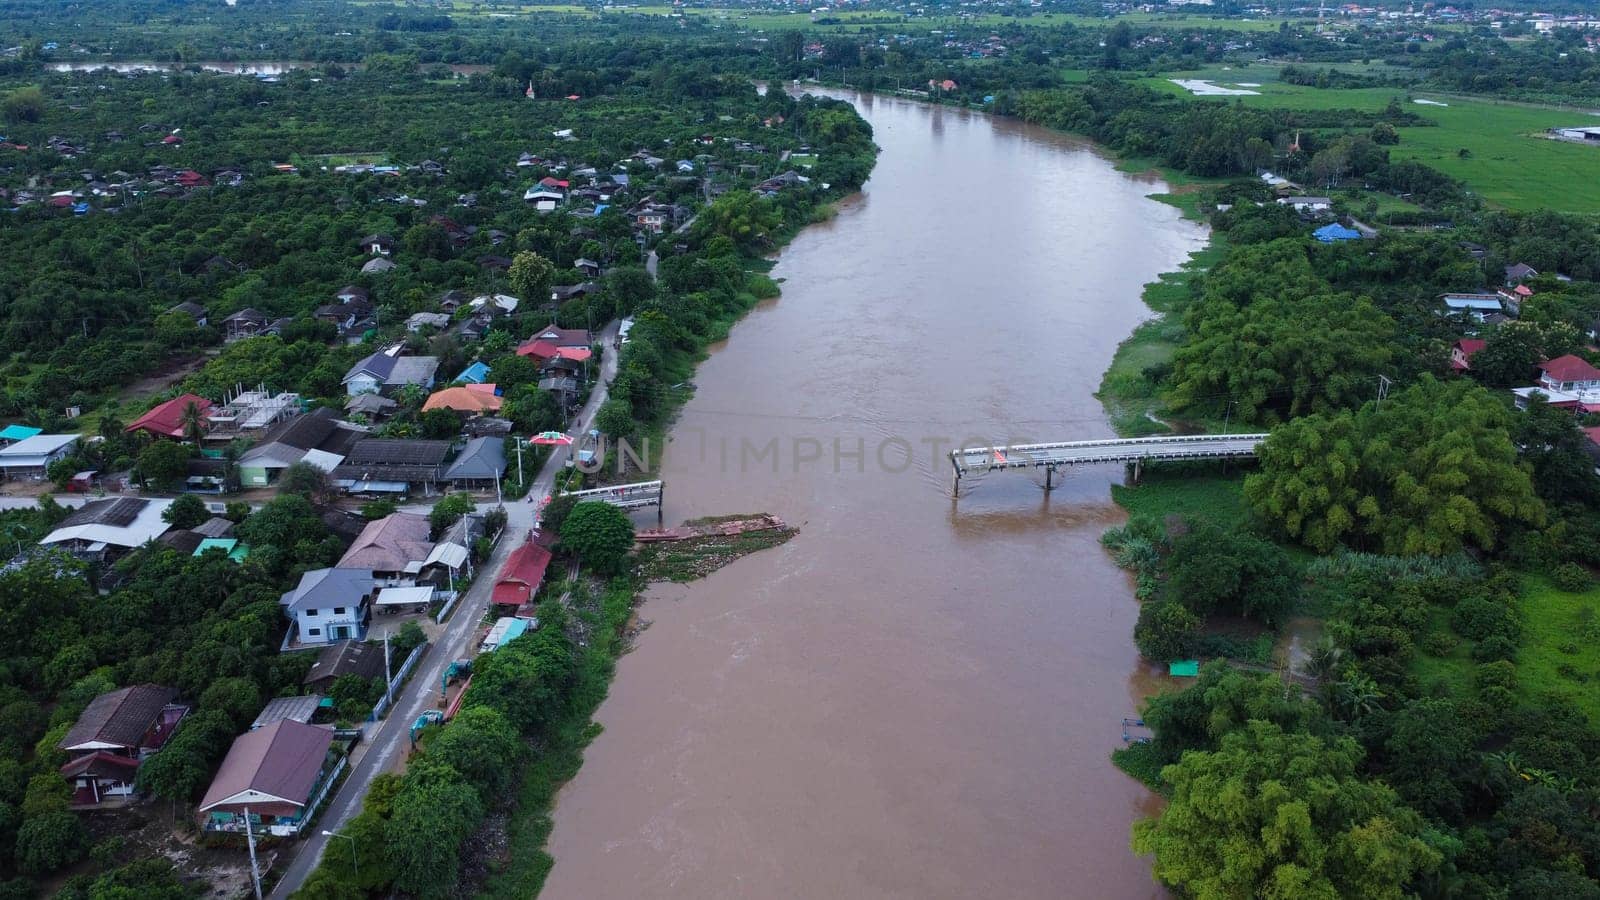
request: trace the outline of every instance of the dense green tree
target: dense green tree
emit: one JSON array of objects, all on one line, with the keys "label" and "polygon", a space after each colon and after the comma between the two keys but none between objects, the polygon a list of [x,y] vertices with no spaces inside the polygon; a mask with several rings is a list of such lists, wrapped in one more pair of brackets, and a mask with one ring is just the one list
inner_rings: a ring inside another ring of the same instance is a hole
[{"label": "dense green tree", "polygon": [[471,494],[458,492],[447,495],[439,500],[429,513],[430,526],[435,539],[464,516],[476,510],[476,503]]},{"label": "dense green tree", "polygon": [[633,545],[634,527],[624,510],[603,502],[589,501],[576,504],[560,525],[560,544],[563,550],[578,556],[585,566],[602,575],[619,573]]},{"label": "dense green tree", "polygon": [[188,461],[190,457],[190,449],[175,442],[162,440],[154,442],[138,455],[138,470],[146,481],[162,488],[173,488],[186,477]]},{"label": "dense green tree", "polygon": [[17,870],[24,874],[35,875],[56,871],[82,858],[87,851],[88,837],[87,832],[78,816],[63,808],[26,819],[17,833],[15,854]]},{"label": "dense green tree", "polygon": [[1478,380],[1492,387],[1515,387],[1531,384],[1536,374],[1535,368],[1540,361],[1573,352],[1581,345],[1580,336],[1576,328],[1565,322],[1543,324],[1535,322],[1508,321],[1496,328],[1486,339],[1485,346],[1472,356],[1469,370]]},{"label": "dense green tree", "polygon": [[205,504],[198,496],[191,494],[184,494],[176,498],[173,502],[162,514],[162,519],[177,529],[191,529],[209,519],[210,513]]},{"label": "dense green tree", "polygon": [[539,253],[525,250],[515,256],[507,275],[511,288],[522,301],[530,307],[538,306],[550,297],[550,291],[556,269],[551,261]]},{"label": "dense green tree", "polygon": [[1293,607],[1296,596],[1292,565],[1286,553],[1276,545],[1249,534],[1202,522],[1174,541],[1172,549],[1163,566],[1173,598],[1202,617],[1217,612],[1254,618],[1273,628],[1279,625]]},{"label": "dense green tree", "polygon": [[478,791],[481,800],[487,805],[508,790],[522,751],[516,730],[509,720],[497,710],[486,706],[477,706],[464,710],[426,746],[430,758],[447,764],[463,775]]},{"label": "dense green tree", "polygon": [[1219,750],[1190,752],[1162,773],[1173,789],[1171,802],[1159,817],[1135,824],[1134,850],[1154,854],[1155,877],[1201,900],[1250,896],[1278,898],[1403,898],[1414,879],[1438,867],[1442,856],[1421,839],[1422,823],[1416,813],[1401,805],[1391,789],[1356,775],[1362,753],[1356,742],[1347,738],[1328,741],[1305,733],[1286,733],[1273,723],[1253,722],[1223,738]]},{"label": "dense green tree", "polygon": [[1203,621],[1180,602],[1168,600],[1152,600],[1143,603],[1134,631],[1135,642],[1142,655],[1154,661],[1165,661],[1188,658],[1193,655]]},{"label": "dense green tree", "polygon": [[413,761],[398,795],[394,798],[392,814],[386,827],[384,855],[393,872],[394,889],[419,898],[448,897],[455,888],[462,843],[476,827],[484,808],[473,786],[460,772],[425,755]]},{"label": "dense green tree", "polygon": [[1442,383],[1425,376],[1420,382],[1382,402],[1372,402],[1355,412],[1313,415],[1293,421],[1273,431],[1260,451],[1261,471],[1246,479],[1245,494],[1252,507],[1291,536],[1324,553],[1341,544],[1374,548],[1393,555],[1453,553],[1468,544],[1492,549],[1507,523],[1542,523],[1545,513],[1510,436],[1511,418],[1505,407],[1481,388],[1466,382]]}]

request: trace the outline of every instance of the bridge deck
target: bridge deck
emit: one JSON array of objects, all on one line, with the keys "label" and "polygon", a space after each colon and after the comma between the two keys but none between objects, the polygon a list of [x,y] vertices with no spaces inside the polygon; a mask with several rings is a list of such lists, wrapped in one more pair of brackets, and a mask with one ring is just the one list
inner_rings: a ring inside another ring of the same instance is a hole
[{"label": "bridge deck", "polygon": [[577,491],[567,492],[567,496],[577,497],[581,501],[602,501],[624,509],[630,509],[661,505],[664,491],[663,481],[654,481],[611,486]]},{"label": "bridge deck", "polygon": [[1192,435],[1100,440],[957,449],[950,454],[957,474],[1018,468],[1047,467],[1116,462],[1140,462],[1194,459],[1233,459],[1254,457],[1259,444],[1266,439],[1266,434],[1228,434],[1224,435]]}]

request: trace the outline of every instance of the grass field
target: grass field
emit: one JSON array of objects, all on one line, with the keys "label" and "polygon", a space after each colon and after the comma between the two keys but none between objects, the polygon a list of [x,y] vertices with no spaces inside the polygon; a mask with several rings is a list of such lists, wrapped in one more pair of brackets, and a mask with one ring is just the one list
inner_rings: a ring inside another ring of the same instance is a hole
[{"label": "grass field", "polygon": [[[1483,99],[1418,93],[1413,99],[1430,99],[1448,106],[1409,103],[1405,90],[1389,88],[1343,90],[1311,88],[1277,82],[1272,67],[1249,66],[1231,69],[1217,68],[1172,77],[1210,79],[1222,84],[1255,83],[1260,95],[1225,98],[1246,105],[1272,108],[1381,110],[1396,96],[1409,108],[1436,123],[1436,127],[1401,128],[1401,143],[1390,151],[1394,159],[1416,159],[1460,179],[1492,205],[1520,210],[1545,208],[1600,215],[1600,149],[1550,140],[1541,136],[1550,126],[1600,123],[1591,112]],[[1165,77],[1146,79],[1150,86],[1176,94],[1189,95]]]},{"label": "grass field", "polygon": [[[1530,575],[1525,577],[1522,603],[1523,637],[1516,663],[1519,696],[1530,703],[1549,696],[1563,697],[1581,709],[1593,723],[1600,724],[1600,587],[1577,594],[1560,591],[1544,576]],[[1451,652],[1442,656],[1419,652],[1412,669],[1426,690],[1438,686],[1454,696],[1470,696],[1476,662],[1471,658],[1471,641],[1462,640]],[[1436,610],[1429,629],[1449,632],[1449,611]]]},{"label": "grass field", "polygon": [[1219,464],[1209,463],[1199,467],[1170,467],[1152,466],[1137,486],[1113,485],[1112,499],[1132,516],[1148,516],[1159,520],[1171,515],[1206,519],[1226,527],[1243,524],[1249,516],[1242,495],[1244,472],[1235,467],[1228,473],[1221,472]]}]

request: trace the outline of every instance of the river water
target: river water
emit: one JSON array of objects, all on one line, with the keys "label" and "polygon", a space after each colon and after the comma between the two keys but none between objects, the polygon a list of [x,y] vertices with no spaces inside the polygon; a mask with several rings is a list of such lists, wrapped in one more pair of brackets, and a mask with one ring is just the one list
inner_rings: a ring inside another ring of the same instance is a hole
[{"label": "river water", "polygon": [[749,557],[694,585],[653,587],[639,614],[652,624],[621,664],[581,772],[558,796],[547,898],[1159,897],[1145,861],[1129,852],[1129,823],[1154,809],[1154,798],[1108,762],[1125,717],[1158,685],[1130,641],[1137,610],[1130,583],[1097,545],[1099,533],[1122,518],[1107,494],[1118,469],[1080,471],[1049,497],[1032,474],[1012,472],[967,481],[954,502],[947,451],[953,442],[1085,439],[1112,435],[1094,392],[1116,346],[1148,312],[1138,300],[1142,284],[1179,265],[1205,233],[1147,195],[1164,188],[1158,180],[1121,173],[1085,143],[1009,121],[901,100],[848,95],[872,124],[883,154],[867,188],[784,250],[773,276],[786,279],[783,296],[751,312],[697,372],[698,391],[674,430],[665,474],[668,519],[770,510],[802,528],[786,546]]}]

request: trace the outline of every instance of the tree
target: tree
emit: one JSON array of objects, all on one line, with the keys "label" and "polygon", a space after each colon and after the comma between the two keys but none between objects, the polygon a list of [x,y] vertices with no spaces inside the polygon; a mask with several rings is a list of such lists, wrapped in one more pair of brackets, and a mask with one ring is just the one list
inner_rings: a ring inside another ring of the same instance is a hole
[{"label": "tree", "polygon": [[547,301],[551,294],[550,288],[557,269],[551,261],[538,253],[526,250],[516,254],[507,274],[509,284],[518,297],[531,308],[535,308]]},{"label": "tree", "polygon": [[1512,387],[1526,385],[1532,381],[1537,364],[1543,360],[1571,353],[1582,345],[1577,329],[1565,322],[1540,323],[1536,322],[1508,321],[1496,328],[1486,339],[1484,347],[1471,356],[1470,373],[1484,384],[1493,387]]},{"label": "tree", "polygon": [[1293,567],[1287,555],[1277,545],[1243,532],[1224,529],[1213,524],[1202,522],[1174,541],[1172,552],[1163,560],[1171,596],[1202,618],[1216,611],[1257,619],[1270,627],[1277,627],[1295,602],[1296,590],[1292,575]]},{"label": "tree", "polygon": [[38,86],[25,86],[9,92],[0,104],[0,113],[6,121],[14,124],[38,122],[43,118],[46,107],[44,95]]},{"label": "tree", "polygon": [[636,426],[631,402],[624,397],[609,397],[596,413],[593,425],[604,434],[615,439],[624,439],[633,434]]},{"label": "tree", "polygon": [[138,459],[138,468],[141,475],[145,480],[162,488],[171,488],[186,478],[188,461],[190,454],[190,449],[173,441],[159,440],[151,444],[140,453]]},{"label": "tree", "polygon": [[412,762],[400,793],[395,797],[391,817],[385,829],[385,855],[394,872],[393,888],[401,892],[423,898],[449,897],[456,884],[461,845],[477,825],[483,815],[483,805],[473,785],[456,769],[425,754]]},{"label": "tree", "polygon": [[1417,384],[1381,402],[1370,402],[1358,411],[1306,416],[1275,429],[1260,448],[1260,471],[1246,478],[1245,497],[1255,510],[1287,534],[1324,553],[1341,544],[1380,550],[1388,555],[1445,555],[1470,544],[1492,550],[1507,524],[1542,524],[1545,512],[1510,435],[1512,420],[1504,404],[1471,382],[1443,383],[1425,375]]},{"label": "tree", "polygon": [[177,529],[190,529],[210,519],[210,513],[203,501],[193,494],[184,494],[176,498],[173,502],[162,514],[162,519]]},{"label": "tree", "polygon": [[82,858],[87,850],[88,834],[78,816],[64,808],[26,819],[18,831],[15,851],[17,869],[26,875],[37,875],[55,871]]},{"label": "tree", "polygon": [[429,513],[429,521],[434,540],[463,517],[477,508],[471,493],[458,492],[446,496],[440,499]]},{"label": "tree", "polygon": [[443,408],[422,411],[418,416],[417,420],[424,438],[436,440],[450,440],[455,438],[463,431],[460,415],[452,410]]},{"label": "tree", "polygon": [[446,763],[459,772],[477,789],[481,800],[487,805],[508,789],[523,749],[516,730],[510,721],[498,711],[489,707],[479,706],[462,710],[452,722],[426,745],[429,758]]},{"label": "tree", "polygon": [[576,504],[560,526],[560,543],[563,550],[577,555],[584,564],[599,574],[618,574],[633,544],[634,530],[632,522],[622,510],[605,502],[589,501]]},{"label": "tree", "polygon": [[285,468],[279,478],[280,495],[294,495],[303,497],[315,505],[322,505],[331,500],[334,492],[326,472],[304,461],[293,463]]},{"label": "tree", "polygon": [[1134,825],[1134,851],[1155,854],[1154,875],[1199,900],[1245,897],[1290,898],[1403,898],[1412,879],[1436,869],[1443,859],[1419,837],[1423,825],[1416,813],[1403,806],[1389,787],[1359,778],[1355,771],[1363,753],[1349,737],[1329,741],[1304,733],[1286,733],[1276,724],[1256,721],[1223,738],[1219,751],[1193,751],[1162,771],[1163,779],[1173,787],[1172,800],[1160,816]]},{"label": "tree", "polygon": [[1532,481],[1539,495],[1550,504],[1591,503],[1600,498],[1600,476],[1596,475],[1593,461],[1589,455],[1590,442],[1571,412],[1551,406],[1543,396],[1536,393],[1529,400],[1525,409],[1515,415],[1513,439],[1521,450],[1523,459],[1532,467]]},{"label": "tree", "polygon": [[562,525],[568,516],[579,501],[576,496],[569,494],[563,494],[555,497],[540,511],[540,527],[546,531],[559,533]]},{"label": "tree", "polygon": [[1135,643],[1143,656],[1154,661],[1165,661],[1186,658],[1192,655],[1202,624],[1201,620],[1181,603],[1174,601],[1149,601],[1142,606],[1134,632]]}]

